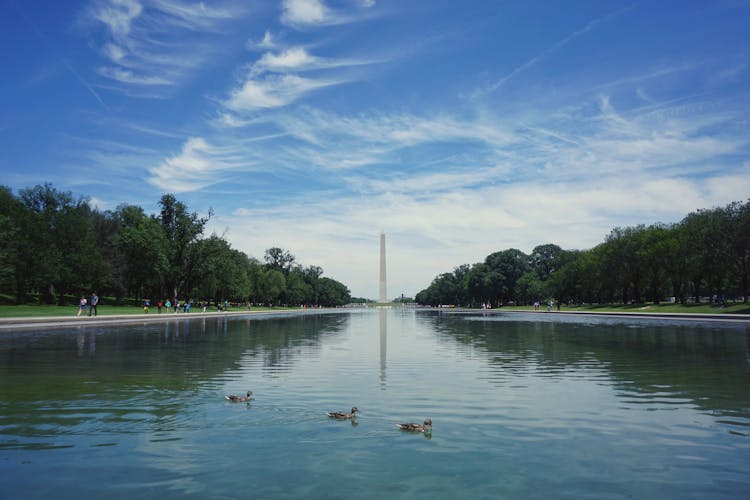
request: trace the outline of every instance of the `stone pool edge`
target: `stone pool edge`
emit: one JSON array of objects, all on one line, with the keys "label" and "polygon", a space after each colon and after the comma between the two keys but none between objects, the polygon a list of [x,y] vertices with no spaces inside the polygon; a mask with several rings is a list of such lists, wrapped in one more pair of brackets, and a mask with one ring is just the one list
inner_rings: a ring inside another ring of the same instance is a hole
[{"label": "stone pool edge", "polygon": [[214,312],[167,313],[114,315],[86,316],[15,317],[0,318],[0,332],[10,330],[33,328],[41,327],[50,328],[78,326],[95,326],[136,323],[150,323],[177,320],[185,320],[203,318],[219,318],[249,316],[255,317],[303,315],[336,312],[342,312],[341,308],[311,308],[309,309],[272,310],[269,311],[257,310]]}]

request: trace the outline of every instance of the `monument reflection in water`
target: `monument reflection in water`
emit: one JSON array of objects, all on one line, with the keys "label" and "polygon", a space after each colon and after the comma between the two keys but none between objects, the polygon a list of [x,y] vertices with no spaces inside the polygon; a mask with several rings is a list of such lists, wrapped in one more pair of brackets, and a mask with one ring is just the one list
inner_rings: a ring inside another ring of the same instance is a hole
[{"label": "monument reflection in water", "polygon": [[[0,338],[0,487],[3,498],[143,497],[376,498],[542,497],[547,498],[746,498],[750,487],[750,336],[747,325],[558,317],[555,313],[458,316],[397,308],[264,319],[222,317],[108,328],[85,326],[41,332],[4,332]],[[434,423],[431,439],[397,430],[397,421],[421,421],[428,416]],[[362,412],[353,422],[327,419],[325,411],[348,410],[356,405]],[[257,395],[251,403],[231,404],[222,396],[251,390]]]}]

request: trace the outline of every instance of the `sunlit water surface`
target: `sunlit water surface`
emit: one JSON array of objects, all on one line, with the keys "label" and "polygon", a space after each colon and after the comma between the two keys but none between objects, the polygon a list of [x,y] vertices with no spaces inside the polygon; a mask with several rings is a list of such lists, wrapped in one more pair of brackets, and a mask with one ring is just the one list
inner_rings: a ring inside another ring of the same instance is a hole
[{"label": "sunlit water surface", "polygon": [[[554,314],[456,315],[386,309],[273,318],[209,318],[113,327],[84,327],[0,334],[0,498],[470,498],[748,498],[750,494],[750,329],[748,325],[559,317]],[[434,426],[431,436],[401,432],[394,424],[430,416]],[[355,405],[362,411],[356,421],[335,421],[324,415],[329,410],[348,410]],[[231,404],[222,396],[251,389],[256,395],[252,403]]]}]

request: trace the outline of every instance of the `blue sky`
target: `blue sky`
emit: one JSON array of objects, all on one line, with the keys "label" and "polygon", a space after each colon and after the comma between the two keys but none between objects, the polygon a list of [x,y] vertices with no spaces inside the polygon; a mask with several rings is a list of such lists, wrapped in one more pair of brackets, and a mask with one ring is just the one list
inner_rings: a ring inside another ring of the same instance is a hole
[{"label": "blue sky", "polygon": [[688,212],[750,197],[750,34],[750,2],[742,0],[687,1],[488,1],[314,0],[202,2],[179,0],[110,0],[68,1],[0,0],[0,182],[16,190],[45,182],[90,198],[102,211],[129,202],[153,212],[162,193],[172,193],[198,213],[216,212],[209,226],[247,254],[261,259],[266,248],[278,245],[292,252],[302,265],[321,265],[326,275],[347,284],[355,296],[377,297],[379,233],[384,228],[388,241],[389,296],[412,295],[426,287],[435,275],[511,247],[530,252],[538,244],[555,243],[565,248],[591,248],[616,226],[678,221]]}]

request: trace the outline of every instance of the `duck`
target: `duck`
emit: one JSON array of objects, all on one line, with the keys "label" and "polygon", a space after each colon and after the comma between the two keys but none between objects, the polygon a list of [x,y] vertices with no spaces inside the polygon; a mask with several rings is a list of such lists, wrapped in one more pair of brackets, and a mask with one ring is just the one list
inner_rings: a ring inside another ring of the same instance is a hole
[{"label": "duck", "polygon": [[426,418],[423,424],[413,423],[406,423],[396,424],[399,428],[406,431],[427,433],[431,432],[432,422],[430,418]]},{"label": "duck", "polygon": [[247,402],[251,400],[252,398],[253,392],[249,390],[248,390],[246,394],[246,396],[234,395],[229,395],[225,396],[226,399],[232,402]]},{"label": "duck", "polygon": [[327,415],[332,418],[341,419],[353,419],[359,411],[357,407],[352,407],[350,412],[327,412]]}]

